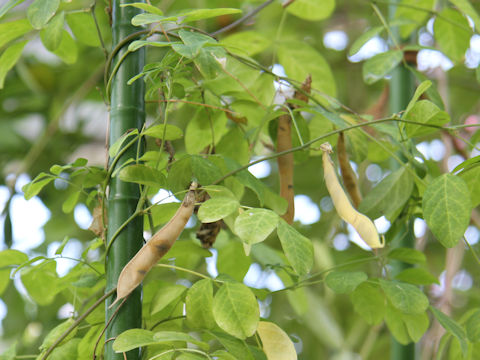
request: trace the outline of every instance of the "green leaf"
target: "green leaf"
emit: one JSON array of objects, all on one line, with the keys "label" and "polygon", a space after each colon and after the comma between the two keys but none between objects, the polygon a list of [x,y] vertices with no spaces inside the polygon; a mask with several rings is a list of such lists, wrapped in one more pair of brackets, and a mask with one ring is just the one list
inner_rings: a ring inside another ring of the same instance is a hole
[{"label": "green leaf", "polygon": [[256,331],[259,320],[259,307],[256,298],[249,288],[243,284],[239,283],[233,283],[225,282],[215,295],[213,305],[213,314],[216,322],[221,329],[234,336],[240,339],[244,339],[253,335]]},{"label": "green leaf", "polygon": [[17,250],[13,250],[9,249],[10,250],[5,250],[0,252],[0,296],[4,292],[8,285],[10,281],[10,277],[11,269],[16,265],[20,265],[28,260],[28,256],[25,254]]},{"label": "green leaf", "polygon": [[212,309],[213,307],[213,290],[212,281],[209,279],[202,279],[194,284],[188,289],[185,301],[186,313],[186,318],[189,325],[195,328],[212,329],[215,325]]},{"label": "green leaf", "polygon": [[465,325],[466,329],[466,334],[468,338],[471,342],[480,342],[480,310],[477,309],[468,319]]},{"label": "green leaf", "polygon": [[384,26],[378,26],[369,29],[355,40],[351,46],[348,55],[352,56],[358,52],[363,46],[363,45],[371,39],[378,35],[384,30]]},{"label": "green leaf", "polygon": [[[96,326],[92,326],[82,338],[78,346],[77,351],[77,355],[76,360],[91,360],[93,356],[92,356],[96,340],[100,335],[103,325],[98,325]],[[101,350],[97,348],[97,354],[98,358],[101,358],[98,354]]]},{"label": "green leaf", "polygon": [[242,213],[236,218],[234,227],[235,229],[235,233],[246,243],[251,245],[265,240],[268,236],[277,226],[279,217],[276,213],[270,210],[262,209],[248,209]]},{"label": "green leaf", "polygon": [[385,303],[385,298],[383,294],[376,285],[365,282],[361,284],[350,294],[350,298],[354,306],[355,311],[362,317],[364,318],[367,323],[371,325],[378,324],[383,320],[385,313],[386,306]]},{"label": "green leaf", "polygon": [[368,59],[363,65],[362,71],[363,73],[363,78],[366,84],[372,84],[382,79],[392,71],[401,61],[403,57],[403,52],[400,50],[391,50],[386,52],[378,54]]},{"label": "green leaf", "polygon": [[24,192],[24,196],[26,200],[28,200],[35,196],[47,185],[52,181],[55,179],[52,177],[46,177],[41,180],[35,181],[33,181],[23,186],[22,191]]},{"label": "green leaf", "polygon": [[[408,121],[412,121],[429,125],[441,126],[450,121],[449,114],[439,108],[433,103],[427,100],[420,100],[413,105],[409,112],[404,115],[404,119]],[[438,131],[438,128],[406,123],[405,128],[408,136],[410,137],[421,136]]]},{"label": "green leaf", "polygon": [[4,51],[0,57],[0,89],[3,89],[6,76],[9,70],[12,69],[20,57],[24,47],[28,41],[24,41],[13,44]]},{"label": "green leaf", "polygon": [[420,251],[415,249],[407,248],[395,248],[387,254],[388,258],[401,261],[407,263],[412,264],[425,263],[426,259],[425,255]]},{"label": "green leaf", "polygon": [[134,130],[126,132],[120,137],[112,144],[110,145],[109,150],[109,156],[110,158],[114,158],[118,153],[121,149],[124,143],[129,137],[138,135],[138,131],[139,130],[135,129]]},{"label": "green leaf", "polygon": [[112,346],[115,352],[125,352],[140,347],[156,344],[170,343],[179,341],[184,342],[188,342],[197,345],[203,349],[208,349],[209,345],[204,342],[200,341],[185,333],[170,331],[162,331],[154,333],[151,331],[140,329],[130,329],[118,335]]},{"label": "green leaf", "polygon": [[240,205],[237,200],[230,197],[216,197],[208,200],[201,205],[198,211],[198,218],[204,223],[208,223],[217,221],[226,217],[236,211]]},{"label": "green leaf", "polygon": [[29,7],[27,11],[27,17],[31,24],[35,29],[40,29],[44,27],[48,22],[55,14],[60,4],[60,0],[35,0]]},{"label": "green leaf", "polygon": [[65,30],[63,30],[62,34],[62,39],[57,49],[53,53],[58,56],[61,60],[67,64],[73,64],[77,61],[78,52],[77,47],[75,42],[69,33]]},{"label": "green leaf", "polygon": [[400,34],[403,39],[408,38],[413,31],[424,23],[428,19],[431,12],[434,8],[435,4],[435,0],[402,0],[396,7],[395,15],[395,19],[403,19],[413,23],[409,24],[410,23],[400,26]]},{"label": "green leaf", "polygon": [[325,0],[320,2],[316,0],[296,0],[290,5],[285,9],[290,13],[302,19],[310,21],[317,21],[322,20],[328,18],[332,14],[335,7],[335,0]]},{"label": "green leaf", "polygon": [[155,125],[148,128],[144,131],[145,135],[160,139],[164,139],[164,131],[165,133],[165,140],[175,140],[179,139],[183,137],[183,133],[181,129],[176,126],[168,124],[164,125],[165,124],[158,124],[160,125]]},{"label": "green leaf", "polygon": [[159,170],[143,165],[138,164],[134,165],[129,165],[121,169],[119,174],[119,178],[123,181],[136,183],[153,187],[161,187],[165,185],[166,181],[165,177]]},{"label": "green leaf", "polygon": [[414,187],[414,182],[412,176],[406,167],[401,167],[384,178],[372,189],[362,201],[359,207],[359,211],[370,218],[375,219],[384,215],[391,221],[393,221],[396,214],[398,214],[398,210],[403,207],[408,200],[409,200]]},{"label": "green leaf", "polygon": [[213,163],[211,161],[200,156],[195,155],[191,157],[191,163],[192,171],[194,175],[200,184],[204,185],[208,185],[219,179],[222,175],[221,170]]},{"label": "green leaf", "polygon": [[135,26],[140,26],[149,24],[157,22],[171,21],[175,21],[179,18],[176,16],[165,17],[163,16],[158,14],[146,13],[142,13],[133,17],[131,23]]},{"label": "green leaf", "polygon": [[49,356],[48,359],[51,360],[57,360],[72,359],[76,357],[77,353],[77,347],[81,340],[80,338],[73,338],[64,344],[60,346],[55,348]]},{"label": "green leaf", "polygon": [[206,147],[212,145],[212,131],[214,134],[214,139],[216,143],[228,130],[227,125],[227,119],[225,115],[218,112],[210,113],[203,108],[197,110],[196,114],[193,117],[188,123],[185,130],[185,145],[188,153],[193,154],[201,153]]},{"label": "green leaf", "polygon": [[291,226],[287,224],[284,220],[280,219],[278,225],[277,231],[284,253],[291,264],[295,272],[299,275],[305,275],[309,272],[313,265],[313,247],[310,240],[299,233]]},{"label": "green leaf", "polygon": [[432,232],[442,245],[448,248],[454,247],[462,237],[469,224],[471,211],[470,191],[464,181],[460,177],[449,174],[444,174],[432,181],[427,187],[424,193],[423,200],[423,210],[424,218]]},{"label": "green leaf", "polygon": [[41,39],[43,44],[48,50],[52,51],[56,50],[59,46],[62,40],[63,34],[63,28],[65,19],[65,15],[63,11],[62,11],[50,20],[46,27],[44,27],[40,33]]},{"label": "green leaf", "polygon": [[91,12],[72,12],[67,14],[66,18],[67,22],[75,37],[78,41],[88,46],[97,47],[101,45],[98,32]]},{"label": "green leaf", "polygon": [[431,311],[437,320],[447,332],[451,334],[458,339],[459,343],[460,342],[463,354],[465,355],[468,346],[465,331],[458,323],[442,312],[434,307],[430,306]]},{"label": "green leaf", "polygon": [[480,29],[480,17],[478,13],[472,5],[469,0],[448,0],[453,4],[462,12],[466,15],[470,17],[473,21],[477,30]]},{"label": "green leaf", "polygon": [[459,177],[465,181],[470,191],[471,197],[470,196],[472,207],[477,207],[480,203],[480,186],[478,186],[478,180],[480,177],[480,166],[476,166],[476,167],[465,170],[458,174]]},{"label": "green leaf", "polygon": [[411,284],[420,285],[429,285],[435,283],[440,284],[438,279],[425,269],[421,268],[407,268],[395,276],[395,279],[399,281],[406,282]]},{"label": "green leaf", "polygon": [[405,345],[411,342],[410,335],[409,337],[408,331],[402,317],[403,314],[400,311],[389,304],[388,303],[385,315],[385,322],[389,330],[394,337],[400,344]]},{"label": "green leaf", "polygon": [[179,299],[187,289],[184,285],[166,283],[158,287],[158,291],[154,296],[151,303],[150,308],[150,315],[156,314],[164,309],[174,301]]},{"label": "green leaf", "polygon": [[58,276],[56,272],[56,262],[47,260],[22,272],[21,277],[22,282],[31,298],[38,304],[42,306],[48,305],[52,303],[57,293],[62,290]]},{"label": "green leaf", "polygon": [[418,86],[415,91],[415,92],[406,109],[405,110],[405,114],[407,114],[412,108],[418,100],[422,94],[426,91],[431,87],[432,83],[430,80],[426,80],[419,84]]},{"label": "green leaf", "polygon": [[[142,40],[137,40],[133,42],[128,46],[128,50],[132,52],[133,52],[145,46],[162,47],[167,47],[172,45],[173,44],[182,44],[179,42],[164,42],[160,41]],[[133,83],[132,79],[134,79],[138,78],[138,75],[133,78],[128,81]]]},{"label": "green leaf", "polygon": [[282,197],[278,194],[269,189],[266,189],[264,193],[265,202],[265,206],[273,210],[278,214],[281,215],[285,214],[286,211],[288,206],[288,202]]},{"label": "green leaf", "polygon": [[388,281],[380,278],[380,284],[387,297],[391,301],[392,305],[404,313],[411,314],[418,314],[423,312],[428,308],[429,304],[428,298],[425,295],[419,288],[413,285],[396,281]]},{"label": "green leaf", "polygon": [[[243,246],[241,242],[237,241],[229,241],[228,243],[220,248],[217,245],[218,255],[217,262],[216,266],[219,273],[228,275],[237,281],[242,282],[249,269],[252,262],[249,256],[245,255]],[[236,261],[232,261],[233,258]]]},{"label": "green leaf", "polygon": [[160,15],[163,15],[163,11],[157,7],[149,4],[137,2],[133,3],[120,5],[120,7],[125,7],[129,6],[141,9],[149,13]]},{"label": "green leaf", "polygon": [[129,329],[118,335],[115,340],[112,346],[113,350],[117,352],[123,352],[148,345],[155,344],[154,336],[154,332],[148,330],[142,329]]},{"label": "green leaf", "polygon": [[0,9],[0,19],[10,10],[23,2],[25,0],[7,0],[4,4]]},{"label": "green leaf", "polygon": [[328,274],[325,280],[328,287],[337,293],[350,293],[354,291],[359,285],[368,279],[368,275],[363,272],[355,272],[337,271],[333,271]]},{"label": "green leaf", "polygon": [[335,79],[328,63],[324,58],[317,50],[302,42],[284,42],[278,49],[279,62],[283,66],[288,77],[303,83],[309,74],[312,76],[312,88],[316,89],[328,95],[336,97],[336,84]]},{"label": "green leaf", "polygon": [[255,31],[243,31],[232,34],[221,40],[221,45],[225,46],[231,53],[250,56],[252,56],[262,52],[269,47],[271,43],[270,39],[259,32]]},{"label": "green leaf", "polygon": [[0,49],[6,44],[15,39],[27,33],[32,30],[32,26],[30,24],[27,19],[21,19],[15,21],[7,22],[0,24],[0,34],[3,34],[0,38]]},{"label": "green leaf", "polygon": [[456,62],[461,62],[464,58],[466,51],[469,47],[472,34],[467,19],[460,13],[450,8],[445,7],[435,19],[434,26],[434,37],[441,51],[453,61]]},{"label": "green leaf", "polygon": [[407,330],[408,334],[415,344],[416,342],[420,341],[420,340],[427,330],[429,326],[429,318],[426,312],[419,314],[413,314],[415,315],[407,314],[402,314],[402,318]]},{"label": "green leaf", "polygon": [[245,341],[236,338],[231,336],[224,332],[212,332],[212,334],[225,348],[231,354],[237,359],[248,360],[255,360],[254,356],[252,355],[251,350],[247,345]]},{"label": "green leaf", "polygon": [[81,193],[80,191],[75,191],[71,193],[63,203],[62,206],[62,210],[64,213],[68,213],[72,212],[74,208],[78,201],[79,197]]},{"label": "green leaf", "polygon": [[[45,350],[52,346],[57,339],[74,323],[74,319],[71,318],[63,322],[52,329],[46,336],[40,346],[40,351]],[[67,335],[67,337],[60,342],[60,345],[66,343],[75,336],[77,329],[78,328],[74,328],[74,329],[71,333]]]},{"label": "green leaf", "polygon": [[191,22],[220,16],[232,14],[237,14],[243,12],[239,9],[231,8],[216,8],[214,9],[199,9],[183,13],[180,15],[178,17],[181,23]]},{"label": "green leaf", "polygon": [[238,126],[235,127],[225,134],[216,146],[216,152],[232,159],[236,161],[242,165],[248,163],[250,159],[250,151],[249,144],[244,135]]}]

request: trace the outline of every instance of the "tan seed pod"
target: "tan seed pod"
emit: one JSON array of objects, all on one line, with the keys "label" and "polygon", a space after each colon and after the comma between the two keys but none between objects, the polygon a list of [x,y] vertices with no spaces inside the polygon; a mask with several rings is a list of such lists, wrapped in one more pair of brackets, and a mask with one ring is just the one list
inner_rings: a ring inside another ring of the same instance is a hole
[{"label": "tan seed pod", "polygon": [[147,274],[151,269],[170,249],[183,230],[193,212],[195,201],[195,191],[197,187],[197,183],[193,182],[181,205],[170,221],[159,230],[152,237],[135,255],[125,266],[120,273],[117,284],[117,299],[109,306],[111,307],[122,299],[129,295],[143,280]]}]

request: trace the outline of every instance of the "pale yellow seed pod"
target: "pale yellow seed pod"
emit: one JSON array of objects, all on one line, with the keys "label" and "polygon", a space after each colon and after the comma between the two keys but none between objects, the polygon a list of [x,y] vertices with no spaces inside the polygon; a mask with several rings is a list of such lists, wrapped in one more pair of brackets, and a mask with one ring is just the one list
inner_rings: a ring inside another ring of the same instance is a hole
[{"label": "pale yellow seed pod", "polygon": [[346,222],[352,225],[365,243],[373,249],[384,247],[383,237],[381,241],[381,239],[373,222],[366,216],[358,211],[353,207],[338,180],[334,166],[329,154],[332,152],[332,146],[328,143],[323,143],[320,147],[323,152],[322,157],[324,176],[327,188],[335,208],[339,216]]}]

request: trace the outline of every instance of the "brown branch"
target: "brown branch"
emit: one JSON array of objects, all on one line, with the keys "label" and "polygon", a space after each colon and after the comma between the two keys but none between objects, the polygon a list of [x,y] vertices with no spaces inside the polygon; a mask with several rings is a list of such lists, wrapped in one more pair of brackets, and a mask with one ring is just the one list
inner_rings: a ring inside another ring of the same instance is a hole
[{"label": "brown branch", "polygon": [[352,201],[354,207],[357,209],[362,199],[362,196],[359,189],[356,176],[350,164],[345,144],[345,140],[343,132],[341,132],[338,139],[337,146],[337,154],[339,162],[343,183]]}]

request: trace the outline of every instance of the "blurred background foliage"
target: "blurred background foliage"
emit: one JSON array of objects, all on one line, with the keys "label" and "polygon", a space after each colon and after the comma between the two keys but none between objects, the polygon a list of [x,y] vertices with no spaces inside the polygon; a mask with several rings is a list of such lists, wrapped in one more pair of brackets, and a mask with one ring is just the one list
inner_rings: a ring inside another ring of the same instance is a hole
[{"label": "blurred background foliage", "polygon": [[[36,32],[25,35],[29,41],[14,69],[7,74],[4,87],[0,92],[0,207],[4,208],[1,220],[3,226],[2,249],[9,247],[27,252],[31,256],[52,256],[67,236],[69,240],[63,254],[76,258],[84,251],[99,246],[93,234],[88,230],[93,206],[82,196],[72,212],[65,213],[62,208],[65,200],[76,188],[57,180],[28,202],[23,199],[21,186],[55,164],[67,164],[80,157],[88,159],[89,165],[103,166],[106,160],[105,139],[108,119],[103,78],[105,54],[99,44],[92,18],[86,15],[92,5],[91,1],[61,2],[72,43],[58,56],[46,50]],[[322,89],[353,111],[377,118],[388,116],[385,93],[388,88],[389,78],[367,85],[362,76],[362,61],[387,47],[386,32],[374,38],[358,54],[348,54],[353,42],[369,28],[382,25],[369,0],[330,0],[321,2],[311,19],[283,10],[281,1],[274,1],[244,24],[217,37],[220,41],[242,49],[264,66],[278,70],[278,58],[296,68],[315,67],[314,59],[296,58],[295,43],[300,48],[307,44],[319,52],[332,68],[333,77]],[[301,291],[272,293],[262,301],[262,315],[277,323],[297,341],[296,345],[302,359],[385,359],[388,352],[390,339],[384,325],[371,326],[355,314],[349,296],[335,294],[322,283]],[[71,288],[74,275],[64,275],[75,262],[60,258],[56,269],[64,271],[54,284],[40,284],[39,298],[53,296],[41,306],[28,296],[18,275],[7,284],[0,301],[1,331],[0,350],[4,350],[14,341],[18,341],[17,351],[21,354],[35,354],[45,334],[62,320],[70,316],[72,297],[100,294],[102,283]],[[348,240],[351,236],[332,208],[322,179],[321,160],[317,155],[307,161],[297,158],[295,170],[295,191],[299,198],[297,225],[302,234],[312,240],[315,248],[315,271],[325,270],[366,256],[365,251]],[[472,32],[467,56],[452,62],[437,51],[421,48],[417,55],[417,69],[434,81],[454,124],[478,123],[479,102],[476,69],[480,60],[480,36]],[[445,250],[418,219],[415,227],[419,245],[428,257],[427,268],[441,281],[426,288],[434,304],[448,302],[454,319],[479,306],[478,267],[471,255],[449,254],[459,262],[452,278],[445,279],[446,263]],[[218,256],[217,270],[238,276],[250,270],[245,280],[249,286],[277,288],[278,278],[260,262],[266,257],[279,255],[259,246],[250,259],[230,247],[227,232],[222,231],[212,252]],[[472,148],[441,132],[419,138],[417,147],[424,156],[424,165],[432,175],[450,171],[467,156],[479,155]],[[359,139],[349,150],[351,158],[356,164],[362,191],[365,195],[391,168],[391,158],[376,146]],[[233,7],[247,13],[263,2],[259,1],[181,0],[151,1],[166,13],[192,8]],[[437,13],[431,12],[413,33],[414,44],[435,47],[432,22]],[[108,3],[99,1],[94,9],[106,48],[110,48]],[[253,171],[270,189],[278,189],[278,176],[275,160]],[[170,121],[185,130],[197,110],[196,106],[179,106],[172,111]],[[200,21],[194,25],[210,34],[241,17],[236,14]],[[2,16],[0,27],[24,16],[30,1],[25,1]],[[185,266],[215,274],[214,262],[185,256]],[[163,48],[149,48],[147,62],[159,61],[166,52]],[[478,252],[478,228],[474,224],[466,231],[470,242]],[[158,104],[152,102],[147,105],[147,116],[150,122],[158,116]],[[242,204],[258,206],[258,201],[251,190],[247,189]],[[479,132],[463,130],[461,134],[475,144],[479,142]],[[178,157],[186,151],[184,139],[172,141]],[[182,235],[198,245],[193,226]],[[167,281],[177,279],[163,269],[155,269]],[[378,271],[377,265],[373,263],[361,267],[370,274]],[[388,2],[378,1],[378,7],[386,17]],[[278,242],[272,237],[265,242],[273,249],[278,248]],[[235,37],[245,31],[252,31],[252,39]],[[228,263],[229,255],[235,259],[231,269],[219,268]],[[256,154],[268,154],[268,147],[258,146]],[[260,90],[273,93],[273,81]],[[420,344],[427,346],[438,335],[433,335]],[[89,323],[93,324],[103,321],[102,314]],[[437,9],[447,5],[447,1],[437,1]],[[147,143],[147,149],[157,149],[157,144]],[[98,258],[98,251],[92,250],[92,259]],[[317,136],[331,129],[318,129]],[[293,48],[290,53],[286,44],[288,40]],[[179,85],[179,99],[183,89]],[[310,129],[312,139],[315,129]]]}]

